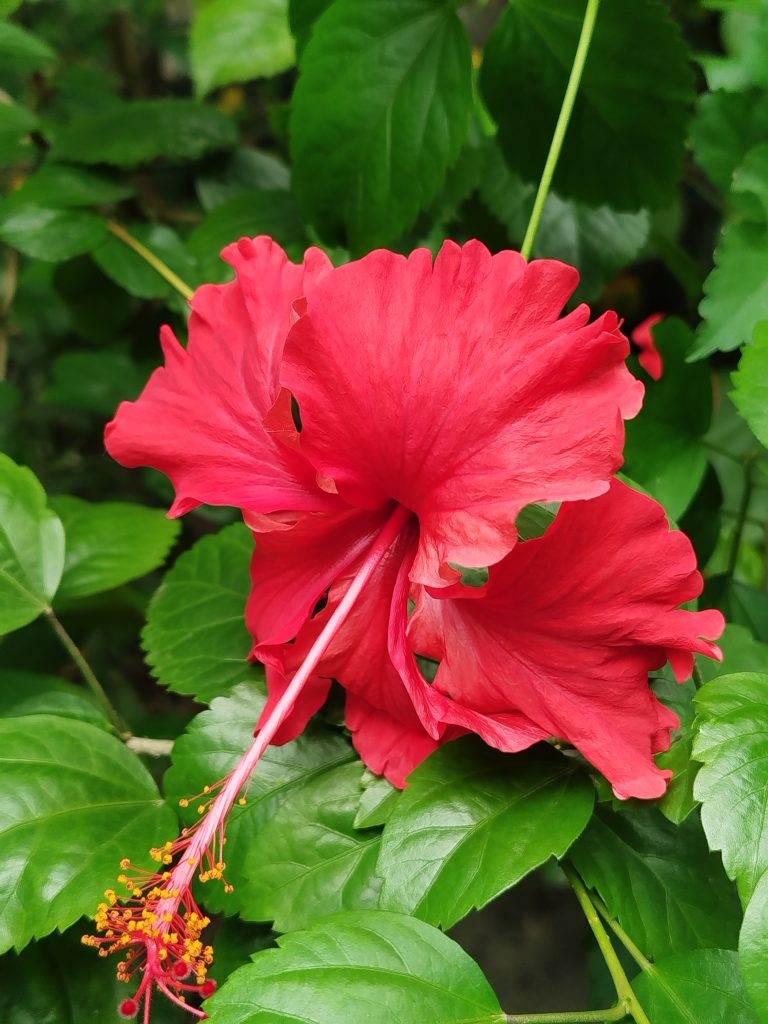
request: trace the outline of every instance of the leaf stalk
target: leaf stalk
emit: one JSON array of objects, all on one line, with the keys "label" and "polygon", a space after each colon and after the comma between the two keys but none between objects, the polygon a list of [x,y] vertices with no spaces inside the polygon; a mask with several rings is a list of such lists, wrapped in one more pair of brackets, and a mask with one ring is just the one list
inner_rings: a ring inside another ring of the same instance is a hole
[{"label": "leaf stalk", "polygon": [[187,300],[192,298],[194,290],[188,285],[157,256],[132,235],[120,224],[112,220],[107,220],[106,225],[109,231],[121,240],[143,259],[177,291]]}]

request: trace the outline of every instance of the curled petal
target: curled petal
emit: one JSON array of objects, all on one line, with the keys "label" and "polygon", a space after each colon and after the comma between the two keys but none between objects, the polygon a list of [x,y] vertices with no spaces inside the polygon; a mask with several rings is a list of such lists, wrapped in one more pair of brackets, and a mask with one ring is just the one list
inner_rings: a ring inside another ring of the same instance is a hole
[{"label": "curled petal", "polygon": [[590,322],[584,305],[562,318],[561,311],[576,286],[578,272],[562,263],[542,260],[528,264],[517,252],[491,254],[480,242],[446,243],[434,263],[428,250],[417,250],[408,258],[380,249],[308,286],[305,314],[291,327],[280,381],[298,398],[302,419],[301,449],[323,476],[334,480],[341,496],[355,506],[375,508],[394,498],[417,514],[420,524],[419,544],[411,579],[439,587],[456,578],[448,564],[489,565],[499,561],[516,543],[516,513],[529,502],[591,497],[603,492],[622,459],[623,420],[639,411],[643,389],[623,365],[629,347],[612,313]]}]

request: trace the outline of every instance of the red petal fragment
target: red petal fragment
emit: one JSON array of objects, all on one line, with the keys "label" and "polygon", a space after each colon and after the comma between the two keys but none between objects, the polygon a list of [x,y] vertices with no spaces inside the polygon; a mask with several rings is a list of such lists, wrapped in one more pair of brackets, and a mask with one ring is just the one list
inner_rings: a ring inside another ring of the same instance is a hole
[{"label": "red petal fragment", "polygon": [[632,341],[640,350],[638,357],[640,364],[653,379],[658,381],[663,376],[663,358],[656,346],[653,337],[653,328],[665,318],[664,314],[658,313],[650,316],[640,323],[631,334]]},{"label": "red petal fragment", "polygon": [[462,247],[446,242],[434,264],[428,250],[417,250],[408,258],[382,250],[339,268],[307,288],[306,314],[293,326],[286,343],[281,381],[298,398],[302,417],[301,448],[323,476],[334,480],[342,497],[356,506],[375,508],[395,498],[418,515],[422,533],[411,579],[442,587],[456,576],[445,564],[488,565],[497,562],[516,542],[515,517],[530,502],[590,497],[602,493],[621,462],[624,418],[637,413],[644,390],[623,365],[630,348],[611,313],[590,324],[584,305],[565,317],[559,317],[578,280],[576,270],[545,259],[528,264],[517,252],[491,254],[479,241]]},{"label": "red petal fragment", "polygon": [[137,402],[122,402],[113,421],[107,426],[105,438],[109,453],[125,466],[152,466],[170,477],[177,492],[170,514],[179,516],[202,503],[232,505],[268,513],[282,508],[319,510],[334,507],[334,501],[316,485],[314,469],[263,427],[263,420],[279,396],[278,370],[288,329],[295,318],[292,306],[308,283],[323,276],[331,265],[319,251],[309,251],[304,265],[294,265],[271,239],[244,239],[224,250],[223,257],[235,267],[238,278],[227,285],[205,285],[193,296],[188,348],[184,350],[167,326],[160,333],[167,364],[155,370]]}]

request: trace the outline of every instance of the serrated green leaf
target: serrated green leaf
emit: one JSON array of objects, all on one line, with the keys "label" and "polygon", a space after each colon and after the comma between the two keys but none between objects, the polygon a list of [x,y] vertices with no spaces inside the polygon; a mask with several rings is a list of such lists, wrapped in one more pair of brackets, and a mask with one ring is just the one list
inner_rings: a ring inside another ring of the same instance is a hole
[{"label": "serrated green leaf", "polygon": [[702,820],[711,848],[722,851],[724,866],[729,876],[737,881],[743,904],[747,903],[760,877],[768,868],[768,704],[768,676],[755,673],[740,673],[721,677],[705,685],[697,694],[698,730],[694,745],[694,755],[702,764],[695,785],[695,796],[702,804]]},{"label": "serrated green leaf", "polygon": [[106,418],[112,416],[122,400],[136,400],[147,379],[147,372],[143,372],[129,356],[119,351],[68,351],[57,357],[52,364],[52,383],[43,391],[44,402],[66,408],[96,413]]},{"label": "serrated green leaf", "polygon": [[[534,243],[533,256],[537,258],[557,258],[579,269],[580,283],[575,297],[582,299],[594,298],[611,275],[634,260],[647,240],[649,229],[649,215],[645,210],[635,213],[620,212],[605,206],[592,207],[564,199],[550,191]],[[535,186],[524,182],[507,166],[495,141],[486,145],[479,191],[484,203],[505,227],[512,245],[518,249],[522,243],[533,206]]]},{"label": "serrated green leaf", "polygon": [[75,719],[103,728],[112,728],[102,712],[93,702],[84,689],[56,677],[20,670],[0,671],[0,718],[13,718],[43,714]]},{"label": "serrated green leaf", "polygon": [[753,343],[744,348],[739,364],[738,370],[732,376],[734,389],[731,395],[733,401],[758,439],[764,446],[768,447],[768,321],[756,325]]},{"label": "serrated green leaf", "polygon": [[[141,298],[165,298],[173,293],[173,288],[160,274],[122,240],[111,234],[92,252],[93,259],[109,277],[132,295]],[[174,230],[164,225],[145,222],[125,225],[130,234],[159,258],[183,280],[192,279],[196,274],[196,262]]]},{"label": "serrated green leaf", "polygon": [[85,163],[107,163],[122,167],[131,167],[159,158],[175,161],[194,160],[211,150],[232,145],[236,142],[235,126],[230,118],[213,108],[191,100],[166,98],[119,104],[101,112],[81,115],[57,130],[53,150],[54,158]]},{"label": "serrated green leaf", "polygon": [[735,948],[740,917],[738,901],[723,871],[719,857],[710,853],[698,819],[693,815],[676,828],[654,808],[638,807],[618,814],[602,807],[595,813],[587,830],[572,848],[569,856],[588,885],[597,891],[613,914],[647,957],[658,958],[689,949],[714,947]]},{"label": "serrated green leaf", "polygon": [[654,679],[653,689],[657,697],[677,714],[680,720],[680,727],[669,750],[657,755],[656,762],[660,768],[672,770],[674,774],[663,797],[659,803],[659,808],[666,818],[676,824],[682,823],[692,812],[696,805],[693,793],[693,784],[699,764],[691,759],[693,738],[692,731],[694,716],[693,697],[696,691],[692,680],[682,684],[667,678]]},{"label": "serrated green leaf", "polygon": [[32,471],[17,465],[5,455],[0,455],[0,635],[29,624],[49,607],[60,580],[64,563],[64,532],[61,522],[48,507],[45,492]]},{"label": "serrated green leaf", "polygon": [[190,51],[193,80],[198,94],[204,95],[215,87],[262,77],[270,77],[291,67],[295,59],[294,43],[288,25],[287,0],[261,0],[257,5],[250,0],[197,0],[198,10],[193,23],[190,38]]},{"label": "serrated green leaf", "polygon": [[384,879],[380,907],[405,912],[447,929],[476,907],[482,907],[552,856],[561,857],[584,829],[591,815],[595,791],[588,778],[564,757],[553,751],[536,751],[513,757],[493,751],[474,739],[455,742],[439,749],[414,771],[383,832],[378,871]]},{"label": "serrated green leaf", "polygon": [[768,871],[758,881],[753,890],[746,909],[739,942],[739,953],[744,983],[761,1022],[768,1021],[768,975],[765,970],[768,959]]},{"label": "serrated green leaf", "polygon": [[362,791],[357,812],[354,821],[355,828],[360,829],[384,825],[391,815],[402,791],[396,789],[384,776],[376,776],[366,769],[361,780]]},{"label": "serrated green leaf", "polygon": [[[687,53],[678,28],[663,3],[653,0],[612,0],[599,10],[591,46],[554,180],[554,187],[560,195],[594,205],[606,204],[624,210],[667,203],[681,174],[688,113],[693,101],[692,76]],[[575,54],[585,10],[584,0],[517,0],[502,13],[489,38],[480,77],[482,93],[499,127],[499,138],[509,165],[528,182],[539,182]],[[658,131],[658,110],[664,109],[664,133]]]},{"label": "serrated green leaf", "polygon": [[27,204],[22,205],[8,204],[0,208],[0,238],[16,249],[31,257],[52,262],[59,262],[94,249],[106,235],[106,228],[103,220],[97,214],[81,210],[65,210]]},{"label": "serrated green leaf", "polygon": [[768,319],[768,225],[733,221],[725,227],[715,253],[715,267],[706,280],[704,287],[705,296],[698,308],[703,320],[698,330],[697,341],[688,358],[697,359],[718,351],[730,351],[749,341],[758,322]]},{"label": "serrated green leaf", "polygon": [[768,94],[755,90],[743,92],[729,92],[722,90],[703,94],[699,101],[696,114],[691,124],[690,137],[695,158],[713,183],[724,192],[728,192],[734,172],[744,159],[751,148],[768,137]]},{"label": "serrated green leaf", "polygon": [[279,949],[257,953],[252,964],[236,972],[225,986],[204,1005],[212,1024],[282,1024],[301,1020],[307,1024],[335,1024],[349,1018],[351,1006],[367,1024],[389,1024],[393,1021],[420,1021],[432,1024],[456,1024],[461,1021],[479,1024],[501,1024],[504,1018],[493,990],[479,968],[457,944],[437,930],[413,918],[380,911],[338,913],[307,931],[280,938]]},{"label": "serrated green leaf", "polygon": [[0,20],[0,65],[4,71],[27,74],[50,65],[56,60],[56,55],[47,43],[38,36],[16,24]]},{"label": "serrated green leaf", "polygon": [[293,98],[291,129],[294,186],[304,215],[330,244],[347,242],[356,252],[392,242],[413,224],[420,210],[426,209],[435,197],[466,136],[472,103],[470,50],[466,32],[452,5],[436,0],[380,0],[375,4],[362,4],[355,0],[336,0],[317,20],[301,59],[300,76]]},{"label": "serrated green leaf", "polygon": [[686,364],[686,357],[693,341],[693,332],[678,318],[668,318],[654,327],[654,340],[664,360],[664,373],[659,381],[647,380],[643,407],[637,418],[626,423],[625,472],[663,505],[675,520],[684,513],[700,486],[708,464],[707,453],[701,439],[709,427],[712,407],[712,384],[707,364]]},{"label": "serrated green leaf", "polygon": [[246,660],[253,643],[243,620],[250,587],[249,565],[253,549],[252,535],[244,524],[236,523],[215,534],[204,537],[178,559],[150,603],[142,639],[148,661],[160,683],[174,691],[192,696],[203,703],[230,692],[237,683],[261,679],[263,670]]},{"label": "serrated green leaf", "polygon": [[[293,930],[336,910],[376,906],[379,886],[374,871],[378,847],[378,832],[355,830],[354,819],[360,802],[362,767],[347,741],[327,728],[315,725],[290,745],[269,749],[255,772],[244,809],[238,808],[227,828],[227,879],[235,886],[232,895],[210,885],[203,892],[208,909],[237,913],[247,920],[274,921],[277,931]],[[166,789],[174,798],[188,796],[231,770],[253,740],[253,730],[265,702],[261,689],[242,685],[230,697],[215,699],[210,710],[201,714],[174,747],[173,766],[166,778]]]},{"label": "serrated green leaf", "polygon": [[292,194],[282,188],[266,191],[253,191],[234,196],[212,210],[190,235],[187,243],[189,250],[198,260],[202,279],[220,281],[232,276],[232,269],[219,258],[220,251],[226,245],[244,236],[251,237],[261,234],[268,234],[281,244],[292,257],[300,261],[309,242]]},{"label": "serrated green leaf", "polygon": [[64,526],[66,541],[64,570],[56,596],[56,602],[79,598],[109,590],[151,572],[163,563],[179,532],[180,522],[167,518],[163,511],[129,503],[109,502],[94,504],[72,496],[59,496],[51,499],[51,504]]},{"label": "serrated green leaf", "polygon": [[160,797],[148,771],[124,745],[101,729],[82,722],[45,715],[0,720],[0,767],[4,781],[0,802],[0,950],[21,949],[30,941],[68,926],[84,914],[92,912],[104,888],[113,884],[122,857],[143,861],[146,850],[175,832],[174,815]]},{"label": "serrated green leaf", "polygon": [[739,957],[733,950],[707,949],[683,952],[663,959],[633,980],[632,985],[638,998],[654,1024],[701,1024],[718,1021],[729,1024],[758,1024],[758,1020],[744,990],[739,968]]},{"label": "serrated green leaf", "polygon": [[3,208],[20,205],[32,205],[62,209],[81,206],[94,206],[115,203],[132,195],[133,190],[123,183],[113,181],[103,175],[72,166],[47,163],[26,179],[23,184],[4,201]]},{"label": "serrated green leaf", "polygon": [[757,223],[768,224],[768,143],[754,147],[748,152],[734,174],[730,197],[733,207],[744,219]]}]

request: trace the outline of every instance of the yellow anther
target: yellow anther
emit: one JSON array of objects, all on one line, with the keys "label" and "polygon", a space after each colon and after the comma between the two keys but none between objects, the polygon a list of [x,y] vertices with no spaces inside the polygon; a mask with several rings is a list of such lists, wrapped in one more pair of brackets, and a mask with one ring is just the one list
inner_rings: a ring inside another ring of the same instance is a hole
[{"label": "yellow anther", "polygon": [[189,800],[185,798],[183,798],[179,800],[179,806],[183,808],[185,808],[189,806]]},{"label": "yellow anther", "polygon": [[244,806],[248,803],[245,797],[241,797],[238,801],[239,805]]}]

